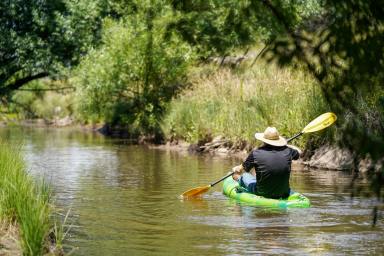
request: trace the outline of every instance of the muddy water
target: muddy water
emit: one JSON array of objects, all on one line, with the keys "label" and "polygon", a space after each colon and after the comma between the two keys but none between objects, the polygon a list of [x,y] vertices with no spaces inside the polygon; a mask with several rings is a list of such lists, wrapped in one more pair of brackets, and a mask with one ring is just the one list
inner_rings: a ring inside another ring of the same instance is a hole
[{"label": "muddy water", "polygon": [[350,197],[351,174],[346,172],[294,169],[291,178],[291,186],[310,198],[313,206],[308,209],[271,210],[246,206],[227,199],[221,192],[220,184],[213,188],[200,200],[183,201],[178,198],[179,194],[192,187],[208,184],[224,175],[230,167],[238,163],[234,159],[183,154],[129,145],[125,141],[108,139],[96,134],[66,129],[41,129],[1,128],[0,133],[1,138],[23,145],[23,151],[31,174],[37,178],[43,177],[53,188],[55,203],[63,214],[69,211],[67,223],[70,229],[65,241],[67,252],[73,250],[74,255],[240,255],[269,254],[314,255],[383,254],[384,225],[381,217],[375,227],[371,228],[373,198]]}]

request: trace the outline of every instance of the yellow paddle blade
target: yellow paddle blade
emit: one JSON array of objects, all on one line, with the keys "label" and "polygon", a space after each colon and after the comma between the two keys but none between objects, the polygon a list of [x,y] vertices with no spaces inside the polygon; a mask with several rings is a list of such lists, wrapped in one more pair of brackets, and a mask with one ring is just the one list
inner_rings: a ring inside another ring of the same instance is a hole
[{"label": "yellow paddle blade", "polygon": [[190,197],[194,197],[202,194],[206,192],[210,189],[211,186],[210,185],[206,185],[208,186],[194,188],[187,191],[182,194],[181,197],[186,198]]},{"label": "yellow paddle blade", "polygon": [[309,133],[321,130],[331,125],[336,121],[337,117],[334,113],[330,112],[329,112],[321,115],[312,121],[303,129],[302,133]]}]

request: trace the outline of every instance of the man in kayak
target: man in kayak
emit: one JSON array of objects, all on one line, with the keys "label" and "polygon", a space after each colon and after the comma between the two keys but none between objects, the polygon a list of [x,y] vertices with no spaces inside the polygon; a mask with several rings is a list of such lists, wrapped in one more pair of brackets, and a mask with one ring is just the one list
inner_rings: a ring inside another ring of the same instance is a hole
[{"label": "man in kayak", "polygon": [[265,197],[274,199],[287,198],[290,192],[290,187],[289,183],[292,160],[297,160],[301,154],[301,150],[296,147],[287,144],[287,140],[280,135],[275,127],[269,127],[262,133],[256,133],[255,138],[265,143],[264,144],[250,153],[245,161],[240,165],[233,168],[234,173],[233,178],[239,181],[239,184],[247,189],[251,193]]}]

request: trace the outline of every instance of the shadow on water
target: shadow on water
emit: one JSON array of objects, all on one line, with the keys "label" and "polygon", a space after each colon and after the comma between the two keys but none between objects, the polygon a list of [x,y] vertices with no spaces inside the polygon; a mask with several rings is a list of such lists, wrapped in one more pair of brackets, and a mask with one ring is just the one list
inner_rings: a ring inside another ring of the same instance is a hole
[{"label": "shadow on water", "polygon": [[177,197],[184,191],[193,187],[207,185],[225,175],[229,167],[238,163],[229,158],[189,155],[180,154],[176,152],[151,149],[141,146],[130,145],[120,140],[109,139],[96,134],[67,129],[37,129],[1,128],[0,133],[1,138],[16,143],[22,142],[26,160],[31,173],[36,176],[43,176],[52,185],[56,205],[65,212],[71,208],[70,221],[72,228],[65,242],[70,247],[77,247],[75,255],[198,255],[293,254],[301,255],[316,254],[378,254],[382,252],[384,224],[380,219],[375,228],[371,228],[371,215],[373,198],[356,197],[351,200],[349,186],[352,175],[348,172],[337,172],[322,170],[292,170],[291,185],[293,189],[305,194],[311,201],[312,207],[308,209],[285,209],[281,210],[260,208],[243,205],[227,198],[222,194],[220,184],[210,189],[202,198],[194,200],[181,200]]}]

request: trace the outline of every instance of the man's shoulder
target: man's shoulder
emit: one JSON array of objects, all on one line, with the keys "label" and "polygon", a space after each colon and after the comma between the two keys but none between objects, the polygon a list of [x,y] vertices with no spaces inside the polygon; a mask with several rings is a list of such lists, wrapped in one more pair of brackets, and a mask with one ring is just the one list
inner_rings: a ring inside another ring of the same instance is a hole
[{"label": "man's shoulder", "polygon": [[289,154],[293,154],[300,153],[295,149],[291,148],[287,146],[282,146],[278,147],[274,146],[263,146],[252,150],[251,154],[254,156],[261,155],[270,155],[270,153],[277,154],[282,154],[284,155]]},{"label": "man's shoulder", "polygon": [[251,154],[255,154],[269,150],[265,147],[261,146],[257,148],[254,148],[251,152]]},{"label": "man's shoulder", "polygon": [[255,149],[254,150],[255,152],[260,151],[281,151],[289,149],[287,146],[279,146],[265,145],[267,146],[262,146]]}]

